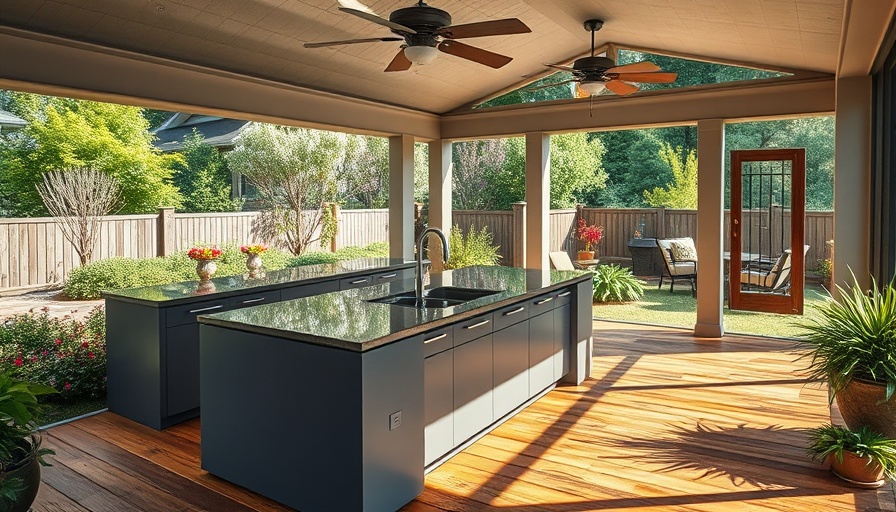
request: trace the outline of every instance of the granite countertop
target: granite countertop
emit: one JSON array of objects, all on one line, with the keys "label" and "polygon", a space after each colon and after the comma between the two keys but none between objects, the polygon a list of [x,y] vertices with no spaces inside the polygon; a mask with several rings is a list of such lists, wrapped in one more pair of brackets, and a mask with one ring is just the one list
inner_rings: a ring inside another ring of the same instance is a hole
[{"label": "granite countertop", "polygon": [[592,273],[576,271],[544,271],[505,267],[484,267],[473,267],[433,274],[426,288],[449,286],[502,291],[496,294],[473,300],[460,305],[446,308],[421,309],[366,301],[414,289],[414,280],[408,280],[330,293],[197,317],[202,323],[361,352],[451,323],[473,317],[484,312],[483,308],[496,309],[520,300],[592,278]]},{"label": "granite countertop", "polygon": [[360,258],[335,263],[301,266],[266,272],[263,277],[249,278],[247,274],[236,275],[213,278],[210,289],[202,290],[198,289],[198,281],[191,281],[108,291],[102,292],[103,298],[111,298],[153,306],[169,306],[225,297],[247,292],[260,292],[265,290],[282,288],[294,284],[309,284],[338,277],[349,277],[356,274],[367,274],[372,272],[414,267],[414,262],[395,258]]}]

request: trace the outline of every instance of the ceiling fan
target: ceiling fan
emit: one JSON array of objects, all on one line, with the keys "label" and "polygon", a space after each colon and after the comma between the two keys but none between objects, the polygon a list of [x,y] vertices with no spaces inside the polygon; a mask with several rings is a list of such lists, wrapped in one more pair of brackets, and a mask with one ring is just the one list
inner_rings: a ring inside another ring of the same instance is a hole
[{"label": "ceiling fan", "polygon": [[572,79],[531,89],[532,90],[547,88],[574,82],[576,83],[576,96],[581,98],[598,95],[606,89],[618,95],[628,95],[638,91],[639,87],[631,82],[642,83],[671,83],[675,81],[678,73],[670,72],[662,72],[660,67],[651,62],[645,61],[620,66],[616,66],[612,59],[594,55],[595,51],[594,33],[602,28],[604,21],[597,19],[589,19],[584,22],[584,28],[591,32],[591,56],[578,59],[574,62],[572,67],[547,63],[548,66],[570,72],[574,75]]},{"label": "ceiling fan", "polygon": [[357,0],[338,0],[341,11],[389,28],[395,34],[400,37],[382,37],[311,43],[305,43],[303,47],[312,48],[361,43],[389,41],[405,41],[400,50],[385,70],[387,72],[404,71],[410,68],[412,64],[423,65],[432,62],[440,51],[497,69],[509,63],[512,58],[462,43],[455,39],[525,33],[532,32],[520,19],[513,18],[451,26],[452,20],[450,14],[443,10],[432,7],[420,0],[414,6],[395,10],[389,16],[388,20],[377,15],[369,8]]}]

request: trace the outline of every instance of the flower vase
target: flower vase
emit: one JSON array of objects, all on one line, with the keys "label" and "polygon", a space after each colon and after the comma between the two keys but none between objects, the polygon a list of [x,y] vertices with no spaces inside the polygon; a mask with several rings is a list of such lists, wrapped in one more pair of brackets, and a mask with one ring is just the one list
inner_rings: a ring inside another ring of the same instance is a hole
[{"label": "flower vase", "polygon": [[204,259],[198,259],[197,264],[196,271],[200,279],[200,282],[205,282],[209,281],[215,272],[217,267],[214,260]]},{"label": "flower vase", "polygon": [[249,271],[249,277],[260,277],[261,273],[261,269],[263,264],[262,260],[259,254],[249,253],[246,262],[246,266]]}]

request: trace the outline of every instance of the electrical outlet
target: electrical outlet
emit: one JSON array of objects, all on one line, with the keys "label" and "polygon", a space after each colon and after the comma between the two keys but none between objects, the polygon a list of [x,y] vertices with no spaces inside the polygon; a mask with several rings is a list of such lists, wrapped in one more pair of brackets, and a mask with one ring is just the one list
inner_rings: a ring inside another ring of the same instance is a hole
[{"label": "electrical outlet", "polygon": [[389,430],[395,430],[401,426],[401,411],[397,411],[389,416]]}]

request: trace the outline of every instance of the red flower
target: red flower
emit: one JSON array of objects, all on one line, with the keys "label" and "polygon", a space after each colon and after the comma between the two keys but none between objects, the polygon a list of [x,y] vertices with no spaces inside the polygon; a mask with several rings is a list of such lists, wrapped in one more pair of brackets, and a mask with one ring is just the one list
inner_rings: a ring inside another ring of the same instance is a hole
[{"label": "red flower", "polygon": [[62,342],[61,339],[56,339],[55,342],[56,345],[61,345]]},{"label": "red flower", "polygon": [[32,356],[31,359],[32,362],[36,362],[38,361],[38,357],[36,356]]},{"label": "red flower", "polygon": [[81,345],[82,348],[86,348],[85,349],[89,347],[89,343],[87,342],[83,342]]},{"label": "red flower", "polygon": [[190,249],[187,253],[188,257],[195,260],[212,260],[216,259],[222,255],[223,251],[216,247],[210,247],[198,246]]},{"label": "red flower", "polygon": [[46,350],[44,350],[41,355],[44,356],[46,356],[50,353]]},{"label": "red flower", "polygon": [[88,352],[87,357],[90,359],[94,359],[95,357],[95,356],[92,352]]},{"label": "red flower", "polygon": [[592,250],[592,246],[597,245],[603,237],[603,226],[587,225],[583,218],[579,218],[577,225],[577,238],[581,241],[585,243],[585,250],[588,251]]},{"label": "red flower", "polygon": [[71,388],[71,384],[68,382],[66,382],[63,387],[65,391],[66,390],[70,390]]},{"label": "red flower", "polygon": [[21,357],[17,357],[14,362],[14,365],[18,367],[21,367],[23,364],[23,360]]}]

